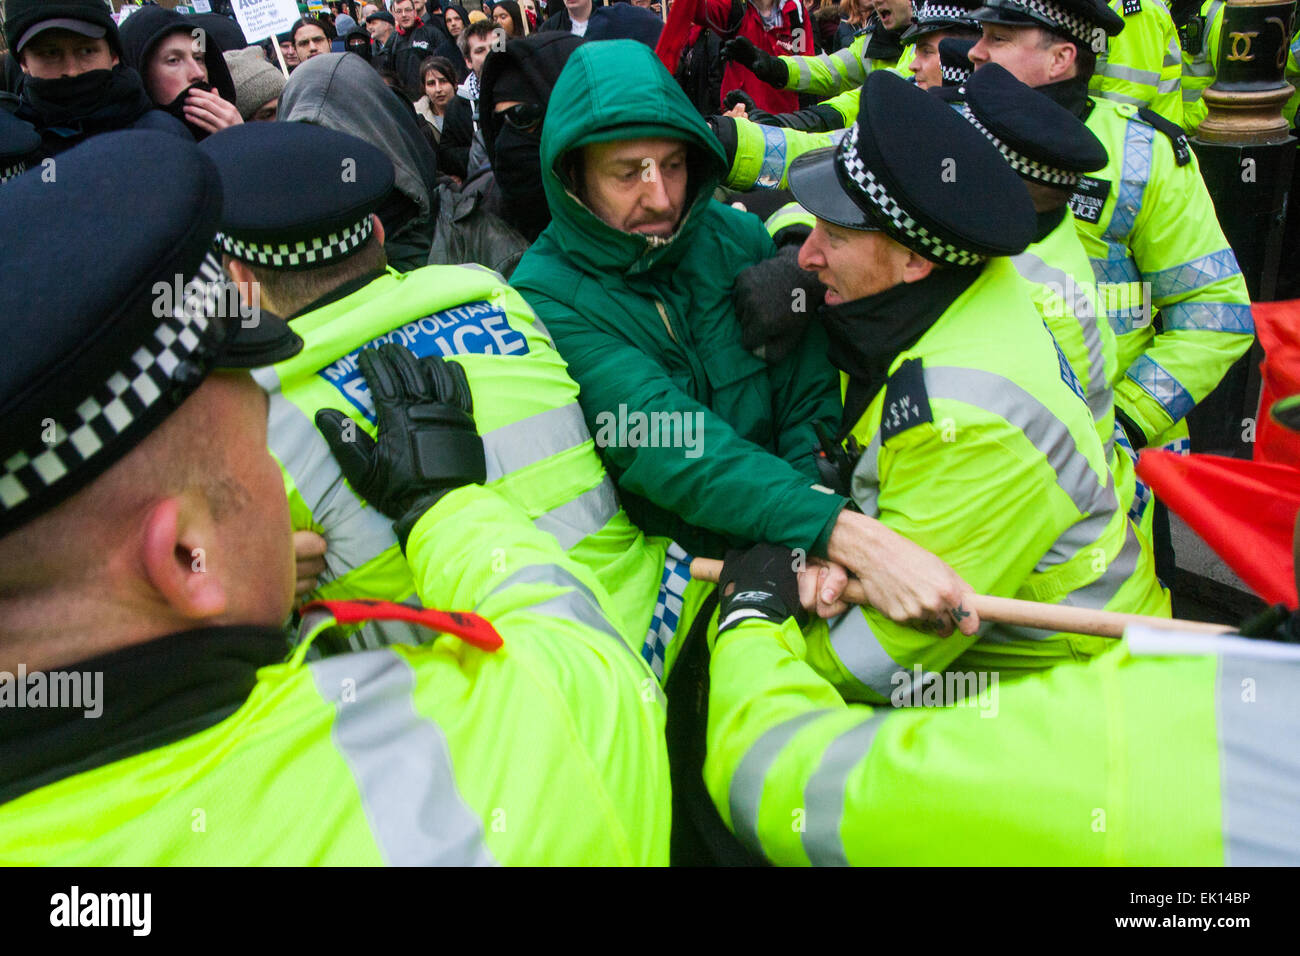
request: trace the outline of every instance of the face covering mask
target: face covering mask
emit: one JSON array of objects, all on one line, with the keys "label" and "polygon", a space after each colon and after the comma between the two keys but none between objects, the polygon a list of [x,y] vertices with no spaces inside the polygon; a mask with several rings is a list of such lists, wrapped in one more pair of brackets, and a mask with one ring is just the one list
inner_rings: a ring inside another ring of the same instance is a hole
[{"label": "face covering mask", "polygon": [[55,123],[62,119],[80,118],[95,112],[114,98],[116,76],[112,70],[94,70],[72,77],[49,79],[42,79],[26,76],[23,87],[28,99],[46,118],[48,122]]},{"label": "face covering mask", "polygon": [[186,88],[169,103],[157,107],[182,121],[197,141],[204,139],[209,135],[208,131],[189,122],[184,113],[184,108],[189,92],[194,89],[198,89],[210,92],[216,89],[210,84],[203,81],[198,81]]},{"label": "face covering mask", "polygon": [[496,137],[493,169],[497,182],[506,198],[514,202],[540,202],[545,209],[546,202],[542,184],[540,165],[540,135],[536,133],[524,133],[505,123]]}]

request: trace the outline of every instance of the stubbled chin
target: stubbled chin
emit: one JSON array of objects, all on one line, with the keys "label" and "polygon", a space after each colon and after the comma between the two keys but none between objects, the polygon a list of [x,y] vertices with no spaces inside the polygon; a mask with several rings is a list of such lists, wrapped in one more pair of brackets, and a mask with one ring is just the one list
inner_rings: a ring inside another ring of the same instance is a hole
[{"label": "stubbled chin", "polygon": [[834,291],[828,288],[825,294],[824,301],[826,306],[833,307],[843,303],[845,300]]}]

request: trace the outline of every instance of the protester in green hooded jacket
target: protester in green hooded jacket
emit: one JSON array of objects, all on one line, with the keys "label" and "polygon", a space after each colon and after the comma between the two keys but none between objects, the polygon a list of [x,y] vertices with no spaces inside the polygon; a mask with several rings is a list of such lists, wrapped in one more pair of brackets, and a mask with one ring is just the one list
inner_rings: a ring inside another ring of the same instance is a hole
[{"label": "protester in green hooded jacket", "polygon": [[[542,125],[540,166],[552,221],[523,258],[511,279],[551,333],[578,384],[585,417],[631,516],[647,533],[669,535],[691,553],[720,556],[728,545],[764,540],[832,559],[863,577],[876,606],[896,620],[922,616],[923,609],[946,619],[971,591],[945,564],[863,515],[844,511],[845,499],[822,487],[816,466],[816,423],[834,430],[841,410],[821,328],[813,326],[794,352],[769,366],[746,350],[732,299],[738,274],[776,254],[760,219],[711,198],[726,170],[725,157],[704,121],[649,49],[632,41],[608,41],[575,50],[554,88]],[[816,308],[817,300],[799,287],[802,278],[772,286],[797,310]]]}]

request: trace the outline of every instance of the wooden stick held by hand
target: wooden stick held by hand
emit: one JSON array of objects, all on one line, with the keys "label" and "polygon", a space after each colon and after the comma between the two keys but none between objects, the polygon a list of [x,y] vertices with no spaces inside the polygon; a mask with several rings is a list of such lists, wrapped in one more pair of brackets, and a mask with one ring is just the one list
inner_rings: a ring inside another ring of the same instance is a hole
[{"label": "wooden stick held by hand", "polygon": [[[1224,634],[1237,633],[1233,627],[1212,623],[1106,611],[983,595],[975,595],[975,609],[981,620],[1058,632],[1076,633],[1109,638],[1121,638],[1126,627],[1137,625],[1151,628],[1210,634]],[[697,558],[691,562],[691,577],[714,582],[719,580],[723,562],[715,559]],[[851,577],[842,598],[852,604],[869,604],[860,582]]]}]

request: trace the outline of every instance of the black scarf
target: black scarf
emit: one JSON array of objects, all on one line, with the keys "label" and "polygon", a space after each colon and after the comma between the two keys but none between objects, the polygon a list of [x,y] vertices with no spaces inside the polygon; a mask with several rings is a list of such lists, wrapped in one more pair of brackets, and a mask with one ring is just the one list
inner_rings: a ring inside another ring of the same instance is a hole
[{"label": "black scarf", "polygon": [[23,106],[19,113],[26,119],[33,119],[39,129],[53,128],[64,136],[96,133],[129,126],[155,106],[145,92],[139,76],[134,70],[120,63],[110,70],[94,70],[72,77],[42,80],[28,75],[23,82]]},{"label": "black scarf", "polygon": [[183,123],[197,142],[203,140],[209,135],[208,131],[190,122],[183,111],[189,92],[194,89],[199,89],[212,93],[215,89],[209,82],[197,81],[184,89],[169,103],[158,107]]},{"label": "black scarf", "polygon": [[1056,208],[1036,213],[1036,225],[1033,243],[1041,242],[1054,231],[1064,218],[1068,211],[1068,205],[1063,205]]},{"label": "black scarf", "polygon": [[1092,107],[1088,97],[1088,80],[1077,77],[1037,87],[1037,91],[1043,94],[1081,119],[1085,119]]},{"label": "black scarf", "polygon": [[896,61],[902,56],[903,48],[901,36],[912,23],[892,31],[886,30],[874,13],[868,27],[870,36],[863,49],[863,58],[890,61]]},{"label": "black scarf", "polygon": [[915,283],[901,283],[882,292],[835,306],[823,306],[818,313],[830,341],[828,356],[833,365],[849,375],[840,440],[850,432],[887,378],[889,366],[900,353],[912,347],[981,273],[982,267],[948,267],[934,270],[927,278]]}]

